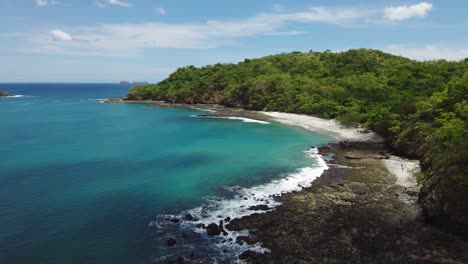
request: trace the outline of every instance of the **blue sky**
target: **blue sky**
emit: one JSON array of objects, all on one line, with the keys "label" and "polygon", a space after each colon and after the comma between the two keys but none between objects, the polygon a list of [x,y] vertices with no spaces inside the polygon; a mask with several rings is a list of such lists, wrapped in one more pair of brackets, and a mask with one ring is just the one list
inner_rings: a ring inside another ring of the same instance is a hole
[{"label": "blue sky", "polygon": [[0,0],[0,82],[116,82],[120,80],[130,80],[155,82],[164,78],[178,67],[188,65],[199,66],[221,62],[236,62],[249,58],[290,51],[321,51],[326,50],[341,51],[353,48],[374,48],[419,60],[445,59],[456,60],[468,57],[468,1],[460,0],[408,1],[354,1],[350,0],[304,1],[241,0],[231,1],[207,0]]}]

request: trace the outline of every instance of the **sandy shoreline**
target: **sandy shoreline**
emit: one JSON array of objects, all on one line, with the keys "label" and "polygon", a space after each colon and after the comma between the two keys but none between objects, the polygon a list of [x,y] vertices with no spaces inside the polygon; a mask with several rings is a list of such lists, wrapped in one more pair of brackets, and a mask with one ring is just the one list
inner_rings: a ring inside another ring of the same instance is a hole
[{"label": "sandy shoreline", "polygon": [[[211,116],[242,120],[245,122],[254,122],[266,124],[270,121],[275,121],[287,125],[301,127],[307,130],[332,136],[338,142],[342,141],[357,142],[381,142],[384,140],[373,132],[367,131],[363,128],[352,127],[348,127],[341,125],[333,119],[329,120],[308,115],[279,112],[255,111],[246,110],[239,108],[232,108],[226,107],[216,104],[180,104],[168,103],[163,101],[141,100],[130,101],[119,99],[105,99],[106,103],[152,104],[159,107],[178,107],[195,109],[208,112]],[[409,160],[395,156],[391,156],[387,159],[383,159],[382,162],[387,169],[396,179],[396,184],[406,187],[415,187],[417,183],[412,173],[419,172],[419,161]]]},{"label": "sandy shoreline", "polygon": [[278,112],[260,112],[272,118],[276,121],[285,124],[293,126],[298,126],[303,128],[307,130],[326,134],[334,137],[339,141],[377,141],[382,140],[375,133],[371,132],[364,132],[364,129],[360,128],[352,128],[343,126],[338,123],[333,119],[329,120],[324,119],[307,115],[297,114]]}]

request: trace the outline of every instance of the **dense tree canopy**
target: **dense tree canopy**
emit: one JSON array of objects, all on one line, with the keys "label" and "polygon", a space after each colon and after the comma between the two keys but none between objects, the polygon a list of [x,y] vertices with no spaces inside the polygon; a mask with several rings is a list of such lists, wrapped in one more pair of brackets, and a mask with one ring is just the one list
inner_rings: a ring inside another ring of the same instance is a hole
[{"label": "dense tree canopy", "polygon": [[410,157],[420,158],[426,176],[420,179],[432,181],[441,176],[456,178],[460,184],[468,184],[466,165],[468,154],[467,146],[468,90],[468,59],[457,62],[449,62],[444,60],[420,62],[374,50],[364,49],[357,49],[338,53],[326,52],[291,53],[268,56],[257,59],[247,59],[237,64],[217,64],[199,68],[192,66],[180,68],[164,80],[155,85],[133,87],[126,96],[131,100],[149,99],[180,103],[214,103],[247,109],[290,112],[308,114],[326,118],[335,118],[345,125],[362,124],[384,136],[395,150]]}]

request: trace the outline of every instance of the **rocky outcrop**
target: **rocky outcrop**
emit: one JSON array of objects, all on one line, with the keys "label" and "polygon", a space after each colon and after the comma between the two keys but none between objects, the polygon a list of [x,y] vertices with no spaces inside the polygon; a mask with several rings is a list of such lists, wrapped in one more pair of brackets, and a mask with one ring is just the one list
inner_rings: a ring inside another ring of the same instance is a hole
[{"label": "rocky outcrop", "polygon": [[5,97],[9,96],[9,93],[6,91],[4,91],[0,90],[0,97]]},{"label": "rocky outcrop", "polygon": [[395,184],[395,177],[388,172],[381,159],[386,157],[383,146],[376,144],[353,143],[349,144],[335,144],[320,149],[320,154],[334,157],[329,163],[330,168],[310,187],[300,192],[286,194],[278,198],[283,203],[275,210],[260,214],[255,214],[230,221],[226,228],[230,230],[250,230],[250,238],[240,237],[238,243],[261,243],[272,252],[264,255],[249,250],[238,256],[252,263],[400,263],[468,263],[468,256],[465,252],[468,247],[468,242],[424,223],[418,202],[418,187],[407,188]]},{"label": "rocky outcrop", "polygon": [[446,177],[442,176],[438,177],[433,176],[426,181],[419,195],[419,203],[422,207],[425,218],[427,222],[445,230],[461,236],[468,240],[468,187],[461,185],[460,182],[450,177]]},{"label": "rocky outcrop", "polygon": [[209,224],[206,228],[208,236],[216,236],[221,234],[221,229],[217,224],[213,223],[211,224]]}]

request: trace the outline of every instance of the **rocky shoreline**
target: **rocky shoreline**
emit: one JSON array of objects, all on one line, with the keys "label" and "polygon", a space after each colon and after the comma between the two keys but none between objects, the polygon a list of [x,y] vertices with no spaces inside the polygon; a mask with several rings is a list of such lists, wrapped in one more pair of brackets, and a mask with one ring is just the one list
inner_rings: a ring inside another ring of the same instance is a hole
[{"label": "rocky shoreline", "polygon": [[389,158],[383,144],[358,142],[347,143],[341,142],[320,148],[320,154],[326,157],[331,157],[327,162],[330,168],[310,187],[298,192],[286,194],[277,198],[282,204],[273,211],[262,214],[256,214],[231,221],[226,227],[230,230],[250,230],[250,237],[244,239],[245,243],[261,243],[272,252],[265,255],[250,251],[244,252],[240,258],[252,263],[468,263],[468,242],[434,228],[424,223],[420,208],[417,203],[419,186],[408,188],[395,184],[396,178],[384,167],[383,160]]},{"label": "rocky shoreline", "polygon": [[260,112],[246,110],[241,108],[237,108],[225,107],[221,105],[215,104],[188,104],[168,103],[163,101],[143,100],[126,100],[118,98],[111,98],[104,101],[106,103],[118,103],[141,104],[147,104],[154,107],[165,108],[185,108],[203,110],[209,112],[208,116],[225,117],[238,117],[254,119],[262,121],[271,121],[271,117],[268,116]]},{"label": "rocky shoreline", "polygon": [[[327,158],[328,169],[310,187],[298,192],[288,193],[276,198],[282,204],[271,211],[264,213],[258,213],[238,219],[231,220],[221,228],[215,223],[208,230],[213,235],[223,234],[224,229],[232,231],[249,230],[250,236],[238,237],[237,243],[261,244],[272,252],[263,255],[249,250],[242,253],[239,258],[251,263],[468,263],[468,242],[453,235],[442,231],[426,223],[418,199],[420,186],[406,187],[397,184],[397,178],[388,169],[384,162],[389,160],[390,154],[382,142],[372,140],[365,142],[351,141],[330,144],[319,149],[320,154]],[[216,104],[175,104],[158,101],[134,101],[119,99],[107,99],[107,103],[126,103],[151,104],[157,107],[174,107],[193,108],[208,111],[210,116],[229,117],[241,117],[267,121],[276,120],[266,113],[224,107]],[[183,263],[184,257],[177,260],[168,262]]]}]

